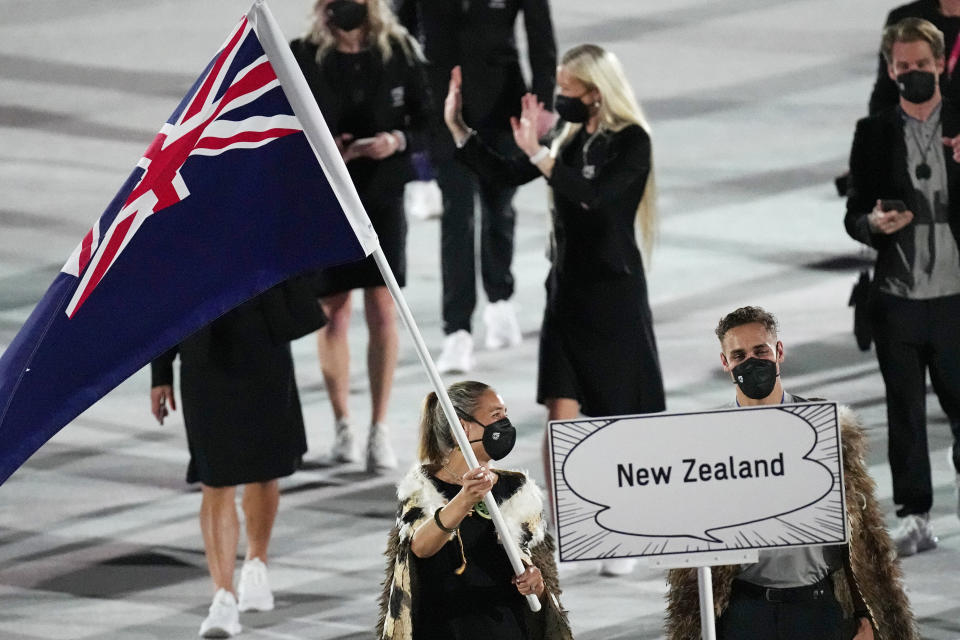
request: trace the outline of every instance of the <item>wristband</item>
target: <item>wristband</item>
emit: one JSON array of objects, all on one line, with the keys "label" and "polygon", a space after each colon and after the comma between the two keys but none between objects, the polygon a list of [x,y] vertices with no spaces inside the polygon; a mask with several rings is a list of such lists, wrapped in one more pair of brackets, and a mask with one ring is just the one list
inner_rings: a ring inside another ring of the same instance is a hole
[{"label": "wristband", "polygon": [[545,146],[541,146],[537,152],[531,156],[529,158],[530,163],[534,165],[538,164],[550,155],[550,149]]},{"label": "wristband", "polygon": [[459,527],[450,528],[444,525],[440,519],[439,514],[443,507],[436,509],[434,515],[434,520],[437,526],[443,531],[447,533],[455,533],[458,531]]}]

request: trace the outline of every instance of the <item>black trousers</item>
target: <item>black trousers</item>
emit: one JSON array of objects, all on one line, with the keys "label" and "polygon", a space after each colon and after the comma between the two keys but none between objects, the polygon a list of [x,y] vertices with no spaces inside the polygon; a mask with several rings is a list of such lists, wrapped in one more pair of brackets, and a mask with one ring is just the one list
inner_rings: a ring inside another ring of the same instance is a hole
[{"label": "black trousers", "polygon": [[717,638],[722,640],[846,640],[848,636],[844,626],[843,613],[831,590],[827,588],[822,598],[813,601],[784,603],[770,602],[734,592],[727,608],[716,622]]},{"label": "black trousers", "polygon": [[[490,302],[509,299],[514,293],[514,280],[511,270],[514,249],[515,211],[511,203],[517,188],[511,186],[493,183],[482,179],[460,162],[452,159],[437,162],[437,180],[443,198],[443,214],[441,222],[442,308],[443,327],[446,335],[461,330],[471,331],[471,319],[476,303],[476,284],[474,243],[475,195],[479,194],[481,209],[481,274],[483,287]],[[515,153],[516,147],[509,132],[494,134],[482,133],[483,140],[504,155]]]},{"label": "black trousers", "polygon": [[926,425],[926,373],[929,369],[932,386],[949,420],[953,436],[953,460],[955,469],[960,469],[960,318],[960,295],[921,300],[913,300],[878,292],[874,302],[874,331],[878,361],[885,385],[888,420],[888,455],[893,481],[893,500],[899,506],[898,516],[928,512],[932,506],[933,495]]}]

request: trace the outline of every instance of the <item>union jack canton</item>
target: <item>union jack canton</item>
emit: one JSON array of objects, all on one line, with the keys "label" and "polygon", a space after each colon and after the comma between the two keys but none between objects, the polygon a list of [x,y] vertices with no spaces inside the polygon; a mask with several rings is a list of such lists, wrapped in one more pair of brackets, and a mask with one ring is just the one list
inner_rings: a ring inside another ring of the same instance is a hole
[{"label": "union jack canton", "polygon": [[84,237],[68,259],[61,271],[78,277],[84,275],[66,309],[67,316],[72,317],[80,308],[148,217],[190,196],[190,189],[179,172],[189,155],[217,156],[229,150],[255,148],[303,129],[296,117],[288,114],[247,115],[242,108],[254,105],[263,96],[279,85],[277,77],[245,15],[224,45],[161,129],[138,163],[138,181],[119,210],[110,207]]}]

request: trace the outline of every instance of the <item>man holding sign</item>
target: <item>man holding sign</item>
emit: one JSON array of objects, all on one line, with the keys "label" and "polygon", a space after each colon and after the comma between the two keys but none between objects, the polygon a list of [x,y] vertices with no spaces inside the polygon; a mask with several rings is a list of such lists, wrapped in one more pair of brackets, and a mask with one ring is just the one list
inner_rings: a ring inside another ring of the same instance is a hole
[{"label": "man holding sign", "polygon": [[[845,546],[807,546],[760,552],[757,564],[713,567],[713,585],[718,637],[724,640],[822,640],[826,638],[883,639],[912,640],[918,637],[906,596],[903,591],[900,572],[864,462],[865,445],[861,429],[851,411],[840,412],[849,543]],[[715,331],[721,343],[721,362],[736,386],[736,406],[773,405],[806,401],[783,390],[779,368],[784,359],[784,344],[778,339],[776,319],[759,307],[742,307],[723,317]],[[695,640],[700,638],[700,614],[697,575],[695,568],[669,571],[667,633],[670,640]]]}]

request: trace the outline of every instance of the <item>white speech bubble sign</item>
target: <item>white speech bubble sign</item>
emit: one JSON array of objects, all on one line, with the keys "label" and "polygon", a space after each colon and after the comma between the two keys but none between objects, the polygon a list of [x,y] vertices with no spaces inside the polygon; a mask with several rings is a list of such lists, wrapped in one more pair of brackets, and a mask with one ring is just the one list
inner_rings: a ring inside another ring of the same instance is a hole
[{"label": "white speech bubble sign", "polygon": [[603,530],[635,536],[682,537],[720,543],[711,531],[773,518],[804,508],[824,498],[834,487],[834,473],[821,462],[807,458],[817,442],[817,431],[802,417],[786,411],[747,410],[623,418],[591,433],[568,452],[561,469],[565,485],[580,498],[603,508],[594,517]]}]

